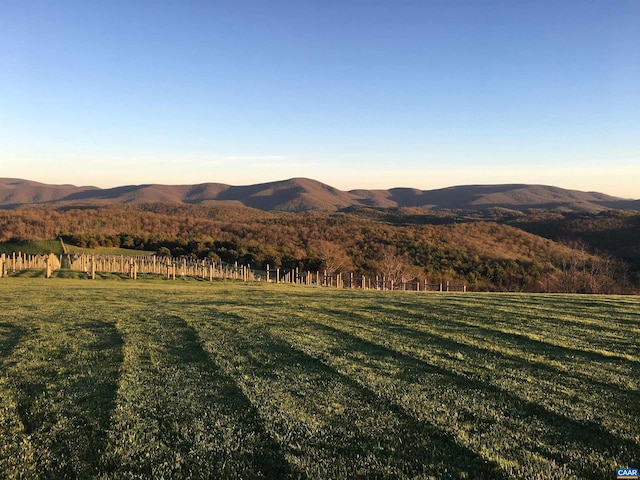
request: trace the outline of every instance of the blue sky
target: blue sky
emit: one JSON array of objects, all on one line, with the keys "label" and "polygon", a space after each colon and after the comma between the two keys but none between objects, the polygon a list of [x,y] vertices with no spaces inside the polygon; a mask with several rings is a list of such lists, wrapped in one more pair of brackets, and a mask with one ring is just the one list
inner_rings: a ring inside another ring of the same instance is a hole
[{"label": "blue sky", "polygon": [[127,184],[220,182],[240,185],[307,176],[342,189],[408,187],[426,189],[465,184],[538,183],[640,198],[640,4],[637,0],[341,1],[64,1],[0,0],[0,175],[53,183],[90,184],[105,187]]}]

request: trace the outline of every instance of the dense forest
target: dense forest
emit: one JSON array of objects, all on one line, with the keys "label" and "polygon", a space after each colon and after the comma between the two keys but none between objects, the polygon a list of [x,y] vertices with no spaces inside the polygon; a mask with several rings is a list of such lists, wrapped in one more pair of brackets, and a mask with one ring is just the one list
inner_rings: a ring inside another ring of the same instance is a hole
[{"label": "dense forest", "polygon": [[417,277],[435,283],[447,281],[463,283],[475,291],[577,292],[586,293],[630,293],[638,291],[640,264],[640,212],[603,211],[597,214],[536,211],[516,212],[501,209],[478,211],[437,211],[403,208],[391,209],[353,208],[331,213],[316,212],[288,213],[266,212],[242,206],[216,206],[160,204],[62,207],[32,206],[0,211],[0,242],[62,238],[66,243],[82,247],[118,247],[152,251],[158,254],[177,257],[210,258],[226,262],[241,262],[260,269],[267,265],[287,269],[326,270],[330,273],[347,272],[406,280]]}]

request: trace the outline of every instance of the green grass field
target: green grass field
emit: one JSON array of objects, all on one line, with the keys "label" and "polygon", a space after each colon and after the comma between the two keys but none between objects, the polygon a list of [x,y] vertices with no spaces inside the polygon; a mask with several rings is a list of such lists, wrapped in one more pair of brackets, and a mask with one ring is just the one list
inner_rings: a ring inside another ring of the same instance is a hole
[{"label": "green grass field", "polygon": [[[0,242],[0,252],[9,255],[13,253],[21,253],[27,255],[36,255],[52,253],[59,255],[63,253],[62,243],[58,240],[44,240],[40,241],[28,241]],[[153,255],[153,252],[132,249],[109,247],[87,248],[83,248],[72,245],[66,245],[67,249],[69,253],[96,255]]]},{"label": "green grass field", "polygon": [[41,241],[27,241],[5,242],[0,242],[0,253],[4,253],[10,255],[13,253],[21,253],[27,255],[36,255],[52,253],[58,255],[63,253],[63,249],[59,240],[43,240]]},{"label": "green grass field", "polygon": [[123,281],[28,278],[0,278],[0,478],[102,479],[137,478],[303,478],[316,479],[391,478],[478,479],[614,479],[616,467],[640,467],[640,297],[492,294],[455,294],[357,291],[239,283],[154,280]]},{"label": "green grass field", "polygon": [[150,256],[154,254],[154,252],[141,250],[129,249],[125,248],[107,247],[87,248],[83,248],[72,245],[67,245],[67,250],[71,253],[94,255],[125,255]]}]

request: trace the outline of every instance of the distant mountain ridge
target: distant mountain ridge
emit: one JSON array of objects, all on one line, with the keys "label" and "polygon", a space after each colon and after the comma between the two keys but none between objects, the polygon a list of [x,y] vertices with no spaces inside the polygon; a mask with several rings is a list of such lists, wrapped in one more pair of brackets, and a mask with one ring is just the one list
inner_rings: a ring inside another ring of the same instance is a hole
[{"label": "distant mountain ridge", "polygon": [[541,185],[514,184],[457,186],[432,190],[422,190],[410,188],[394,188],[387,190],[370,190],[362,189],[343,191],[311,179],[300,178],[243,186],[235,186],[218,183],[207,183],[192,185],[162,185],[156,184],[130,185],[104,189],[92,186],[50,185],[22,179],[0,178],[0,208],[13,208],[24,205],[38,204],[57,205],[100,205],[138,203],[215,204],[230,203],[268,211],[281,211],[296,212],[312,210],[323,211],[335,211],[353,206],[383,208],[415,207],[438,209],[478,209],[499,208],[522,210],[534,208],[582,211],[599,211],[607,209],[640,210],[640,200],[629,200],[595,192],[585,192]]}]

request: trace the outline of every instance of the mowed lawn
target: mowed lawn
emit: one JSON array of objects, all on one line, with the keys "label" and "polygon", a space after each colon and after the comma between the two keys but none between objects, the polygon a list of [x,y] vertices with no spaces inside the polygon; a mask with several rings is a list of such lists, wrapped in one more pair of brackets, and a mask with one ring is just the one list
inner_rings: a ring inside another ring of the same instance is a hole
[{"label": "mowed lawn", "polygon": [[363,478],[612,479],[617,467],[640,467],[640,297],[382,292],[182,280],[95,280],[4,278],[0,280],[0,478],[103,479],[136,478],[271,478],[346,479]]}]

